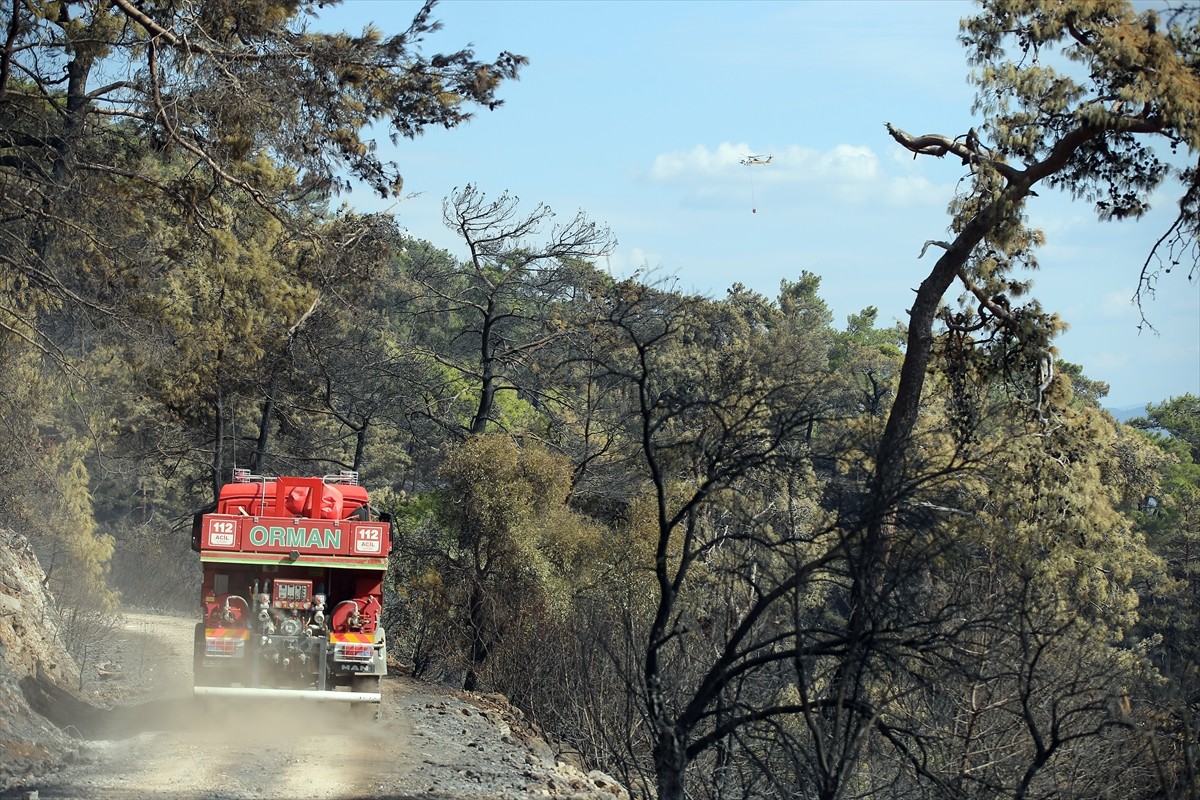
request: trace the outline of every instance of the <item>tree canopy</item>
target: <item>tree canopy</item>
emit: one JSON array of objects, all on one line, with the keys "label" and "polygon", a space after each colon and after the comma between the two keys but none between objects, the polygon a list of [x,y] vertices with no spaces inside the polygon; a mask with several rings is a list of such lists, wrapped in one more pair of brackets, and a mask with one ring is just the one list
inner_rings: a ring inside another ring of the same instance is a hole
[{"label": "tree canopy", "polygon": [[[318,2],[228,2],[136,3],[125,0],[80,0],[64,2],[16,2],[7,10],[5,47],[0,54],[0,173],[4,178],[0,232],[6,294],[21,303],[8,305],[4,325],[13,335],[40,340],[29,311],[68,302],[80,310],[111,316],[112,286],[135,286],[154,265],[183,256],[178,250],[190,239],[213,237],[230,226],[225,208],[249,202],[307,237],[320,234],[309,208],[359,179],[383,195],[397,194],[403,185],[398,165],[383,162],[371,137],[378,129],[393,137],[414,137],[431,125],[451,128],[468,120],[477,108],[497,109],[502,82],[516,78],[525,58],[506,52],[489,61],[479,61],[469,47],[450,54],[423,54],[423,38],[440,27],[428,1],[404,31],[389,36],[372,26],[356,34],[311,29]],[[109,213],[115,203],[131,209],[130,219]],[[186,237],[171,236],[170,227],[186,229]]]}]

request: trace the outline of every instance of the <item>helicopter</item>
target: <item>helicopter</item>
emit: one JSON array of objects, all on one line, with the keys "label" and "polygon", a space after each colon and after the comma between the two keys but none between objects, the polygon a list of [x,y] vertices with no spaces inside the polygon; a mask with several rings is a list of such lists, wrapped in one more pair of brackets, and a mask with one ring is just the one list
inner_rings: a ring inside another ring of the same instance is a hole
[{"label": "helicopter", "polygon": [[[740,164],[748,167],[767,165],[771,163],[774,155],[746,155],[740,160]],[[753,179],[751,176],[751,184],[752,202],[754,202],[754,196]],[[757,213],[757,207],[752,207],[752,213]]]}]

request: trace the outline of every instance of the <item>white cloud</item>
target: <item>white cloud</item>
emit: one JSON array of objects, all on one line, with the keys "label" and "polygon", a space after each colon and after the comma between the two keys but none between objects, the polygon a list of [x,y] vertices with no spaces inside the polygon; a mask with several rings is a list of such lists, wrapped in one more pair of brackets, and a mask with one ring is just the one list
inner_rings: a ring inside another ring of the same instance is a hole
[{"label": "white cloud", "polygon": [[[850,182],[872,182],[878,179],[880,171],[878,157],[869,147],[840,144],[831,150],[821,154],[813,165],[808,157],[813,151],[796,148],[800,156],[798,160],[803,168],[810,170],[813,178],[840,180]],[[793,151],[791,147],[785,157],[788,161],[792,160]]]},{"label": "white cloud", "polygon": [[1092,370],[1099,373],[1103,372],[1123,370],[1131,365],[1132,360],[1128,353],[1114,352],[1110,350],[1101,350],[1092,352],[1088,356],[1087,362],[1084,366],[1086,370]]},{"label": "white cloud", "polygon": [[915,159],[912,152],[904,148],[897,145],[892,145],[888,147],[887,152],[889,161],[902,165],[907,168],[919,163],[919,157]]},{"label": "white cloud", "polygon": [[650,252],[641,247],[618,247],[597,265],[616,279],[623,279],[638,273],[644,275],[653,275],[662,269],[662,255]]},{"label": "white cloud", "polygon": [[1111,291],[1105,294],[1102,301],[1097,310],[1107,319],[1135,319],[1137,311],[1132,301],[1133,293],[1132,289],[1123,291]]},{"label": "white cloud", "polygon": [[897,207],[930,204],[946,205],[951,197],[952,187],[942,187],[934,184],[923,176],[910,175],[890,177],[886,183],[884,196],[889,205]]},{"label": "white cloud", "polygon": [[655,158],[650,170],[650,177],[657,181],[669,181],[681,176],[718,175],[733,167],[740,167],[739,163],[749,151],[748,145],[723,143],[714,150],[709,150],[705,145],[697,145],[689,150],[661,154]]},{"label": "white cloud", "polygon": [[[911,169],[885,170],[878,154],[869,146],[840,144],[825,150],[793,145],[782,148],[753,149],[748,144],[725,142],[713,148],[704,145],[657,155],[648,173],[651,181],[668,184],[687,184],[692,198],[723,197],[733,185],[741,191],[748,179],[760,187],[805,185],[805,197],[829,197],[842,203],[858,205],[881,201],[891,207],[935,204],[944,206],[952,188],[937,185]],[[741,163],[748,154],[773,156],[770,164],[745,166]]]},{"label": "white cloud", "polygon": [[639,247],[633,247],[630,251],[630,268],[637,269],[654,268],[658,266],[661,261],[661,257],[656,254],[650,253]]}]

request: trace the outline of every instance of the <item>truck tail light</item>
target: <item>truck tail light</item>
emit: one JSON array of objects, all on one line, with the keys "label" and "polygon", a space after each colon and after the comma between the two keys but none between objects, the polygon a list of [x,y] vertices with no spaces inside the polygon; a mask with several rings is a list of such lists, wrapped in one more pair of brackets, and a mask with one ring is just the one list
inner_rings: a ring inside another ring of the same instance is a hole
[{"label": "truck tail light", "polygon": [[216,657],[241,657],[244,653],[244,646],[245,642],[243,639],[219,637],[207,637],[205,644],[205,655]]},{"label": "truck tail light", "polygon": [[341,662],[366,662],[371,660],[373,656],[373,647],[371,644],[353,643],[337,643],[334,648],[334,660]]},{"label": "truck tail light", "polygon": [[217,627],[215,628],[206,628],[205,643],[205,656],[220,658],[243,658],[245,653],[245,644],[250,634],[249,628],[227,628]]}]

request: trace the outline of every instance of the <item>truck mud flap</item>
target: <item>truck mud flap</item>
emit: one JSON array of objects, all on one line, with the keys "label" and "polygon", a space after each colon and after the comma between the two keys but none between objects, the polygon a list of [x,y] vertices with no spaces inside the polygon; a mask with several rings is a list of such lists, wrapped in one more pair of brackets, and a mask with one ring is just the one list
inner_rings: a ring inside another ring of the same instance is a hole
[{"label": "truck mud flap", "polygon": [[283,689],[204,686],[194,686],[194,696],[207,696],[277,698],[302,699],[324,702],[368,703],[381,703],[382,697],[381,692],[360,692]]}]

